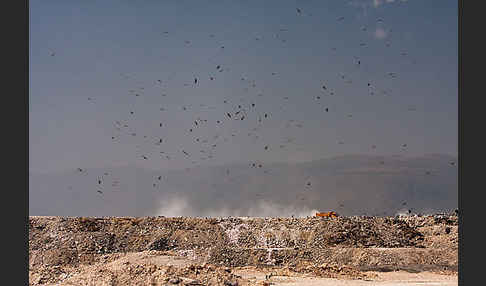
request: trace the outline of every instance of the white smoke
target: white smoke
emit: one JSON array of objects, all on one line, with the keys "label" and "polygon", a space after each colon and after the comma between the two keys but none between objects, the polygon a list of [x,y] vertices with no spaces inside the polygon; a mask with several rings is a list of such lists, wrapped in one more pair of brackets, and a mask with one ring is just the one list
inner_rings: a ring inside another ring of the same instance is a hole
[{"label": "white smoke", "polygon": [[179,198],[172,198],[168,200],[162,200],[160,203],[161,206],[159,210],[156,215],[161,216],[172,217],[189,216],[191,215],[187,213],[191,210],[186,200]]},{"label": "white smoke", "polygon": [[304,217],[313,216],[319,211],[317,210],[306,207],[287,206],[264,201],[255,202],[255,205],[249,207],[237,209],[223,206],[217,209],[197,211],[192,207],[189,204],[187,200],[181,197],[176,197],[160,201],[160,207],[156,214],[157,216],[174,217],[252,217]]},{"label": "white smoke", "polygon": [[412,214],[409,214],[408,209],[402,209],[398,211],[397,211],[395,215],[395,216],[404,217],[410,216]]}]

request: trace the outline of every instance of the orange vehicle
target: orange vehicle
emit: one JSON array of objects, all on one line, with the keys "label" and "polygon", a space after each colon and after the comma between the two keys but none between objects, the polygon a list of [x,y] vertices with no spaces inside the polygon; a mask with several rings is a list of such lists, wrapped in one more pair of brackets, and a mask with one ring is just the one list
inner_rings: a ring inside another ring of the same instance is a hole
[{"label": "orange vehicle", "polygon": [[336,212],[332,211],[329,212],[321,213],[320,212],[316,213],[316,216],[321,217],[327,217],[334,218],[339,216]]}]

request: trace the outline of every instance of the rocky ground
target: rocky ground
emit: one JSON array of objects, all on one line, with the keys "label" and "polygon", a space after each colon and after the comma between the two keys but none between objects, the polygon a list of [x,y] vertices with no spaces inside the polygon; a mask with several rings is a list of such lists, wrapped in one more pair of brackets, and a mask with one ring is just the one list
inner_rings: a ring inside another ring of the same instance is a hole
[{"label": "rocky ground", "polygon": [[341,285],[338,281],[354,281],[368,285],[377,285],[392,273],[406,273],[410,275],[436,275],[434,279],[447,279],[442,285],[457,285],[458,251],[458,217],[454,214],[441,215],[398,217],[278,218],[223,218],[108,217],[100,218],[78,217],[29,217],[29,275],[30,285]]}]

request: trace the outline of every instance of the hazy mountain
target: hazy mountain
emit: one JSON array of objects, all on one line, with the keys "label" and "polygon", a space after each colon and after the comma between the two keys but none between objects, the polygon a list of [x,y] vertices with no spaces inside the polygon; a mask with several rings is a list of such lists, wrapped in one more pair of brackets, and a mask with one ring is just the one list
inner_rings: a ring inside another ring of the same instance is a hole
[{"label": "hazy mountain", "polygon": [[31,215],[80,216],[143,216],[147,215],[186,216],[219,216],[223,215],[246,216],[297,216],[310,215],[314,211],[334,210],[343,215],[394,215],[398,212],[409,210],[424,213],[457,209],[458,185],[457,158],[445,155],[434,154],[420,157],[350,155],[295,164],[279,163],[253,167],[251,163],[209,167],[197,167],[186,170],[157,171],[132,167],[123,167],[100,169],[73,170],[54,174],[30,174],[29,210]]}]

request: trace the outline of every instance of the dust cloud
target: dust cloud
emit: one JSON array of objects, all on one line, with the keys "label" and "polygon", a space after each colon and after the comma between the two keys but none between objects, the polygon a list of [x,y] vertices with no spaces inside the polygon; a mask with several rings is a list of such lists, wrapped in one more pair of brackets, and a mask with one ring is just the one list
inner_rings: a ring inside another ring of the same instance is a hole
[{"label": "dust cloud", "polygon": [[241,206],[241,208],[231,208],[223,206],[221,208],[208,210],[196,211],[190,204],[188,200],[182,197],[175,197],[170,199],[160,201],[160,207],[156,213],[157,216],[176,217],[185,217],[189,216],[194,217],[294,217],[299,218],[303,217],[314,216],[318,210],[303,206],[289,206],[261,200],[262,201],[256,201],[253,205],[247,206]]}]

